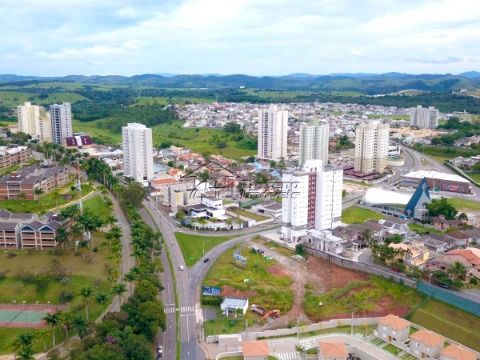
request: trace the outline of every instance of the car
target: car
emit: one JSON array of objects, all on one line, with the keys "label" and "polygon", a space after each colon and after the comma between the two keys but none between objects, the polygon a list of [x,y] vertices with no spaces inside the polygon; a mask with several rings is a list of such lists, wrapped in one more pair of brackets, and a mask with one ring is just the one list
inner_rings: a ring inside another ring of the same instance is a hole
[{"label": "car", "polygon": [[208,263],[209,262],[209,258],[205,258],[203,261],[204,263]]},{"label": "car", "polygon": [[158,354],[156,358],[156,360],[162,360],[162,355],[160,354]]},{"label": "car", "polygon": [[164,346],[160,345],[158,346],[157,347],[157,352],[159,355],[163,354],[163,347]]},{"label": "car", "polygon": [[180,271],[184,271],[184,269],[185,269],[183,265],[180,265],[179,268]]}]

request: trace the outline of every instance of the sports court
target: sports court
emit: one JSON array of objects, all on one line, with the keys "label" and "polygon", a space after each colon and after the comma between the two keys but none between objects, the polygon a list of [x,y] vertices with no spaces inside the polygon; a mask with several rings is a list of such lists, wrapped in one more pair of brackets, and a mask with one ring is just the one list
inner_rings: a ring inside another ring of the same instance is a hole
[{"label": "sports court", "polygon": [[47,313],[52,313],[58,310],[57,306],[50,305],[32,304],[28,305],[24,304],[0,304],[0,327],[17,328],[41,328],[47,326],[43,319]]}]

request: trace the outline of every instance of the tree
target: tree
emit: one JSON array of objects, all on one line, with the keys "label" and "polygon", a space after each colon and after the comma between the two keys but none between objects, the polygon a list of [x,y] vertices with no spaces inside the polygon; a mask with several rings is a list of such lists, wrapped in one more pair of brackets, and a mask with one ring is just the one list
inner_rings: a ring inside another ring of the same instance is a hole
[{"label": "tree", "polygon": [[177,220],[181,222],[183,221],[185,217],[185,213],[183,211],[179,210],[179,212],[178,210],[175,216]]},{"label": "tree", "polygon": [[92,289],[88,287],[85,287],[80,290],[80,293],[83,298],[85,303],[86,317],[87,323],[89,320],[89,299],[92,295],[93,294],[93,290]]},{"label": "tree", "polygon": [[118,299],[119,307],[121,303],[121,299],[123,295],[126,291],[126,288],[124,283],[118,283],[114,285],[112,289],[112,293],[117,296],[118,296],[119,301]]},{"label": "tree", "polygon": [[55,240],[61,247],[65,247],[65,246],[68,242],[68,233],[65,227],[61,226],[63,227],[58,228],[56,233]]},{"label": "tree", "polygon": [[131,206],[135,208],[139,208],[147,194],[146,188],[140,184],[136,182],[132,182],[125,186],[122,190],[120,194],[121,201],[125,205]]},{"label": "tree", "polygon": [[208,182],[209,178],[209,174],[207,170],[201,172],[198,174],[199,180],[200,178],[201,183],[205,183]]},{"label": "tree", "polygon": [[430,217],[434,217],[442,215],[449,220],[453,220],[458,212],[455,207],[448,202],[447,199],[442,197],[441,199],[433,199],[430,204],[426,205]]},{"label": "tree", "polygon": [[467,274],[467,270],[465,266],[460,262],[456,261],[448,268],[447,272],[452,276],[454,280],[461,280],[461,281],[465,280]]},{"label": "tree", "polygon": [[224,132],[232,134],[241,132],[241,126],[238,124],[234,122],[229,122],[225,124],[223,129],[224,131]]},{"label": "tree", "polygon": [[65,332],[65,336],[67,340],[69,337],[69,330],[72,328],[73,324],[74,317],[74,313],[70,311],[68,311],[60,313],[60,322]]},{"label": "tree", "polygon": [[107,301],[108,300],[108,296],[106,294],[102,293],[97,293],[95,296],[95,298],[96,302],[100,305],[104,305]]},{"label": "tree", "polygon": [[371,229],[367,228],[363,230],[361,234],[362,239],[369,245],[367,246],[371,246],[372,237],[373,233]]},{"label": "tree", "polygon": [[23,333],[19,335],[14,344],[14,347],[16,351],[16,358],[20,359],[21,360],[30,360],[34,359],[33,356],[34,352],[33,349],[33,345],[34,335],[31,333]]},{"label": "tree", "polygon": [[80,316],[78,315],[74,318],[73,323],[73,327],[77,332],[81,340],[87,335],[88,329],[88,323]]},{"label": "tree", "polygon": [[60,317],[58,313],[47,313],[44,318],[43,318],[48,325],[52,328],[52,343],[55,348],[56,343],[55,338],[55,329],[57,325],[60,321]]}]

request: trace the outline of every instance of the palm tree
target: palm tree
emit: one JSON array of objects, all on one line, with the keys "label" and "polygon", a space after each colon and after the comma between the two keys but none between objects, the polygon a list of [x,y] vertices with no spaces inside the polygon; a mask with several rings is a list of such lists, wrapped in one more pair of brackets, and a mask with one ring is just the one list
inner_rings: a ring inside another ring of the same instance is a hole
[{"label": "palm tree", "polygon": [[59,228],[58,229],[56,233],[55,240],[61,247],[65,247],[65,243],[66,245],[68,242],[68,234],[66,229],[63,226]]},{"label": "palm tree", "polygon": [[370,246],[371,246],[372,234],[372,230],[368,228],[362,231],[362,237],[365,242]]},{"label": "palm tree", "polygon": [[61,324],[64,329],[66,338],[67,340],[69,337],[69,331],[72,327],[73,323],[74,315],[72,312],[68,311],[69,312],[64,312],[60,314],[60,320]]},{"label": "palm tree", "polygon": [[89,320],[89,303],[88,299],[90,298],[93,293],[93,291],[91,288],[87,287],[80,289],[80,293],[84,299],[85,303],[86,315],[86,319],[88,323]]},{"label": "palm tree", "polygon": [[122,294],[126,292],[126,288],[124,283],[117,283],[117,284],[113,286],[112,291],[116,296],[118,296],[119,301],[118,302],[120,308],[121,302]]},{"label": "palm tree", "polygon": [[81,340],[87,335],[88,327],[88,323],[80,316],[76,316],[73,321],[73,326],[76,331],[77,331],[79,336]]},{"label": "palm tree", "polygon": [[60,317],[58,313],[47,313],[43,319],[47,324],[51,326],[52,330],[52,342],[54,348],[56,344],[55,337],[55,330],[56,326],[60,321]]},{"label": "palm tree", "polygon": [[461,263],[457,261],[456,261],[447,270],[450,275],[452,275],[455,280],[463,280],[466,278],[467,270],[465,266]]},{"label": "palm tree", "polygon": [[16,358],[20,359],[21,360],[29,360],[33,359],[33,351],[32,344],[33,346],[34,335],[31,333],[23,333],[21,334],[20,334],[16,341],[15,340],[14,346],[17,352],[16,353]]},{"label": "palm tree", "polygon": [[100,305],[104,305],[107,302],[108,298],[106,294],[102,293],[97,293],[95,297],[96,302]]},{"label": "palm tree", "polygon": [[132,271],[133,269],[124,275],[124,280],[128,282],[129,284],[130,295],[131,294],[133,293],[132,284],[137,280],[139,276],[138,271]]}]

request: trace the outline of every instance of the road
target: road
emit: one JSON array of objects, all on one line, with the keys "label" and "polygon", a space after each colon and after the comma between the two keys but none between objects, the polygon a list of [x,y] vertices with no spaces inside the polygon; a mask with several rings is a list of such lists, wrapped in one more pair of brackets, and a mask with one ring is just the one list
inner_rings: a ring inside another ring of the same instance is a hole
[{"label": "road", "polygon": [[[175,237],[175,232],[178,230],[167,214],[158,209],[154,201],[144,201],[144,206],[153,217],[142,211],[142,216],[147,223],[156,225],[163,237],[165,245],[169,250],[174,269],[174,274],[164,274],[165,280],[164,286],[173,289],[173,279],[175,279],[179,303],[174,305],[179,313],[179,318],[181,358],[186,360],[197,359],[201,360],[205,359],[205,355],[199,344],[202,338],[201,333],[203,318],[200,302],[200,287],[209,268],[221,254],[240,242],[248,240],[259,234],[272,231],[268,228],[257,228],[245,229],[244,233],[235,238],[220,244],[208,252],[204,258],[208,257],[210,261],[206,263],[200,261],[189,269],[186,265]],[[165,360],[175,360],[174,351],[169,352],[169,347],[176,348],[176,334],[170,324],[175,323],[173,309],[174,298],[170,298],[164,301],[171,301],[172,306],[166,306],[168,321],[168,327],[164,338],[158,337],[159,344],[164,344]],[[208,233],[210,237],[216,233]],[[184,270],[179,270],[182,265]]]}]

